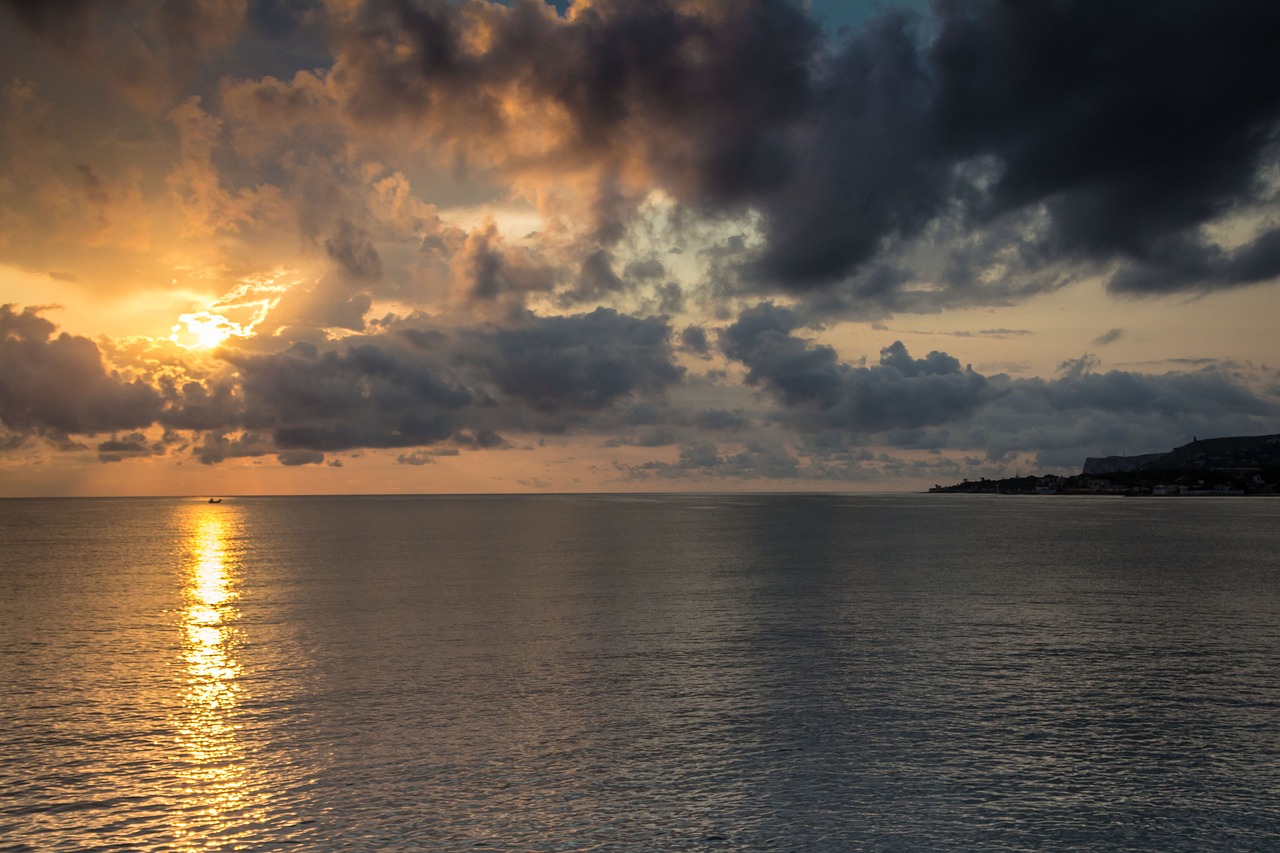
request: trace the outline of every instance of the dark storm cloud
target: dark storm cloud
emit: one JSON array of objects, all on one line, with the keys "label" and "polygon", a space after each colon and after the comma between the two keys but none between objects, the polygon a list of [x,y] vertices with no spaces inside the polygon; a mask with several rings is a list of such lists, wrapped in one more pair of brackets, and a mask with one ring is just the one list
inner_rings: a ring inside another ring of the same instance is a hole
[{"label": "dark storm cloud", "polygon": [[[971,228],[1000,227],[1000,217],[1047,214],[1046,228],[1020,247],[1028,270],[1051,261],[1120,263],[1112,290],[1135,293],[1205,290],[1267,280],[1280,274],[1280,255],[1272,232],[1229,254],[1197,237],[1198,227],[1233,209],[1274,200],[1258,179],[1259,169],[1275,161],[1275,132],[1280,113],[1280,93],[1271,82],[1280,74],[1280,58],[1270,36],[1280,24],[1280,6],[1254,2],[1193,2],[1153,6],[1138,3],[1072,2],[1017,3],[1005,1],[939,3],[936,39],[924,49],[884,21],[849,43],[830,69],[826,84],[853,100],[845,105],[833,94],[818,115],[818,128],[838,115],[849,127],[819,142],[806,164],[843,153],[856,163],[867,139],[878,140],[889,152],[867,151],[873,165],[861,168],[841,159],[816,171],[851,204],[847,212],[818,193],[799,195],[800,204],[765,205],[771,220],[794,227],[795,238],[771,225],[762,263],[785,284],[846,276],[874,257],[877,237],[914,234],[934,216],[961,215]],[[808,230],[831,234],[829,253],[806,241]],[[966,264],[956,254],[950,278],[963,278]],[[967,172],[967,163],[987,163],[987,168]],[[797,260],[784,262],[793,243]]]},{"label": "dark storm cloud", "polygon": [[[1120,370],[1100,371],[1100,361],[1090,353],[1063,363],[1056,379],[1017,379],[1004,375],[982,376],[942,351],[914,358],[899,341],[883,349],[873,367],[844,363],[832,349],[797,336],[804,323],[794,311],[766,303],[747,310],[719,335],[721,351],[748,367],[747,383],[763,388],[777,408],[760,419],[785,428],[788,442],[774,446],[755,437],[779,433],[741,433],[734,448],[722,449],[729,426],[720,411],[692,421],[710,433],[709,438],[676,434],[683,446],[674,461],[660,460],[621,468],[629,478],[793,478],[871,481],[909,476],[955,477],[961,470],[1001,476],[1013,474],[1018,464],[1078,471],[1087,456],[1161,451],[1185,442],[1191,435],[1263,434],[1273,429],[1280,412],[1280,389],[1258,382],[1249,366],[1212,363],[1197,371],[1147,375]],[[901,459],[867,447],[899,447],[912,453]],[[943,456],[946,450],[978,451],[986,458]]]},{"label": "dark storm cloud", "polygon": [[[739,288],[809,294],[832,285],[856,291],[830,308],[877,304],[899,310],[1013,298],[1066,283],[1052,265],[1098,265],[1113,272],[1111,289],[1133,294],[1212,290],[1270,280],[1280,273],[1280,231],[1269,230],[1230,250],[1206,241],[1200,227],[1230,213],[1276,202],[1260,173],[1276,160],[1280,59],[1272,34],[1280,29],[1280,5],[1244,0],[1203,0],[1159,5],[1090,0],[940,2],[931,19],[890,10],[833,46],[797,4],[779,2],[637,3],[601,0],[562,20],[538,2],[515,2],[511,8],[380,1],[366,3],[341,31],[336,72],[349,112],[366,119],[418,117],[425,126],[479,140],[517,134],[500,104],[513,94],[567,117],[567,127],[537,159],[500,164],[510,168],[595,164],[607,184],[623,162],[640,166],[686,209],[713,216],[758,212],[763,241],[733,264]],[[895,245],[948,231],[990,238],[952,246],[948,268],[932,273],[943,289],[904,291],[923,274],[894,260]],[[1005,278],[1022,274],[1027,281],[986,282],[979,273],[1011,246],[1017,250]],[[634,214],[631,195],[614,193],[596,216],[615,221]],[[484,17],[487,46],[476,50],[466,14]],[[622,231],[597,222],[597,238],[610,243]]]},{"label": "dark storm cloud", "polygon": [[1111,371],[1102,373],[1069,374],[1058,380],[1024,379],[1014,383],[1016,393],[1026,399],[1045,405],[1057,413],[1093,409],[1116,413],[1137,413],[1171,418],[1201,412],[1229,415],[1264,415],[1275,412],[1274,404],[1267,404],[1254,392],[1237,382],[1228,374],[1219,372],[1173,373],[1155,376],[1121,371]]},{"label": "dark storm cloud", "polygon": [[[713,213],[750,203],[762,190],[783,184],[793,158],[789,136],[809,103],[809,67],[821,48],[819,28],[791,4],[778,2],[714,3],[703,9],[680,2],[597,3],[577,9],[571,20],[560,19],[542,2],[518,0],[509,9],[496,4],[455,5],[442,0],[414,3],[374,0],[365,4],[339,31],[334,78],[348,111],[357,121],[410,120],[457,150],[459,158],[482,156],[465,143],[483,142],[501,167],[517,172],[533,169],[595,169],[588,234],[603,247],[620,239],[650,181],[619,183],[619,167],[635,164],[654,174],[662,187],[693,207]],[[566,121],[554,131],[515,124],[503,106],[504,98]],[[533,157],[521,156],[521,132],[547,134],[549,144]],[[475,50],[476,32],[483,30],[484,49]],[[469,32],[467,15],[484,22]]]},{"label": "dark storm cloud", "polygon": [[[827,284],[853,273],[879,253],[884,239],[894,234],[914,235],[935,214],[944,199],[945,162],[928,151],[929,76],[906,16],[891,13],[854,38],[812,83],[812,107],[798,149],[792,152],[796,164],[788,182],[764,194],[758,206],[765,216],[766,245],[749,275],[796,291]],[[872,277],[869,287],[898,285],[892,278]]]},{"label": "dark storm cloud", "polygon": [[17,314],[13,305],[1,305],[0,310],[0,422],[12,432],[56,435],[89,434],[143,428],[154,422],[164,406],[159,392],[139,381],[131,381],[106,370],[98,346],[88,338],[61,333],[54,338],[55,326],[30,307]]},{"label": "dark storm cloud", "polygon": [[324,451],[369,447],[404,447],[442,442],[462,425],[460,411],[473,402],[473,394],[455,378],[430,362],[371,342],[349,345],[344,351],[320,351],[310,344],[297,344],[285,352],[261,355],[231,353],[228,357],[241,371],[241,392],[244,398],[243,427],[270,431],[278,448]]},{"label": "dark storm cloud", "polygon": [[[139,0],[0,0],[0,7],[10,9],[21,22],[38,35],[68,47],[101,49],[101,45],[87,44],[95,37],[106,39],[108,34],[122,39],[137,61],[150,57],[155,52],[186,60],[216,44],[223,43],[237,28],[245,13],[245,4],[237,0],[204,0],[200,2],[143,2]],[[255,14],[255,20],[262,23],[272,20],[282,22],[297,12],[286,12],[284,7],[301,4],[277,3],[280,9],[269,15]],[[260,13],[264,4],[257,2],[255,6]],[[138,38],[141,29],[147,38]]]},{"label": "dark storm cloud", "polygon": [[[40,434],[70,449],[87,449],[71,441],[70,435],[164,427],[165,442],[149,445],[143,432],[115,435],[97,445],[102,462],[165,452],[178,442],[177,432],[193,433],[191,453],[208,465],[230,458],[275,455],[283,465],[320,464],[325,453],[363,448],[432,447],[432,455],[509,447],[503,431],[564,433],[573,430],[602,433],[630,423],[660,423],[669,414],[652,403],[684,376],[673,360],[672,331],[665,319],[633,317],[602,308],[589,314],[543,317],[526,313],[508,327],[483,326],[461,329],[437,326],[424,319],[386,322],[383,329],[317,345],[302,341],[276,353],[228,348],[218,351],[226,366],[211,373],[161,372],[155,387],[108,373],[97,345],[85,338],[54,334],[55,327],[31,308],[20,313],[8,305],[0,307],[0,422],[18,447],[22,435]],[[402,461],[421,460],[409,453]]]},{"label": "dark storm cloud", "polygon": [[639,318],[600,308],[588,314],[534,318],[512,328],[500,330],[482,345],[482,359],[500,390],[510,398],[546,414],[598,410],[636,391],[658,391],[680,380],[684,371],[672,362],[671,328],[663,318]]},{"label": "dark storm cloud", "polygon": [[240,422],[240,404],[237,398],[237,388],[229,378],[213,379],[204,382],[194,381],[176,382],[171,378],[162,376],[157,384],[166,402],[166,407],[159,420],[162,425],[169,429],[203,431],[234,428]]},{"label": "dark storm cloud", "polygon": [[[1271,36],[1280,24],[1280,6],[1250,1],[1161,4],[1073,2],[967,4],[951,2],[941,5],[941,32],[930,53],[939,83],[933,125],[941,149],[962,157],[994,156],[999,162],[999,176],[978,207],[983,216],[1040,203],[1047,205],[1054,226],[1045,246],[1058,251],[1176,268],[1177,255],[1213,252],[1188,235],[1197,227],[1229,209],[1266,196],[1257,183],[1258,167],[1275,159],[1274,141],[1280,94],[1272,82],[1280,72],[1280,59]],[[1243,271],[1235,282],[1225,280],[1169,281],[1163,289],[1213,288],[1246,281]],[[1265,263],[1251,272],[1274,277],[1277,267]],[[1123,278],[1112,283],[1118,289],[1136,289]]]},{"label": "dark storm cloud", "polygon": [[811,429],[821,426],[873,431],[938,424],[962,418],[997,395],[984,377],[960,365],[956,359],[942,352],[932,352],[922,359],[914,359],[899,341],[881,351],[877,367],[856,367],[840,362],[834,350],[790,334],[801,324],[794,311],[765,303],[743,312],[738,321],[721,332],[721,347],[726,355],[748,366],[747,383],[764,386],[788,409],[788,418]]},{"label": "dark storm cloud", "polygon": [[813,344],[790,334],[803,323],[794,311],[767,302],[743,312],[735,323],[720,331],[720,346],[725,355],[743,363],[749,368],[747,383],[755,385],[763,385],[780,397],[785,405],[815,405],[824,409],[834,406],[843,393],[846,370],[831,347]]},{"label": "dark storm cloud", "polygon": [[1193,235],[1181,235],[1162,240],[1152,246],[1147,256],[1123,266],[1109,281],[1113,291],[1135,295],[1154,295],[1177,291],[1235,287],[1267,281],[1280,276],[1280,228],[1267,232],[1232,251],[1226,251]]},{"label": "dark storm cloud", "polygon": [[[1123,371],[1096,372],[1100,361],[1090,354],[1063,363],[1058,380],[1024,379],[979,374],[946,353],[936,352],[914,359],[900,341],[880,350],[879,364],[867,367],[842,363],[833,349],[791,334],[802,325],[795,312],[766,302],[743,312],[738,321],[720,332],[721,351],[748,367],[747,383],[764,387],[780,405],[779,421],[806,434],[838,430],[901,446],[960,446],[1026,450],[1064,441],[1075,449],[1094,441],[1116,440],[1145,426],[1151,433],[1179,431],[1170,425],[1203,424],[1209,434],[1245,434],[1265,428],[1280,413],[1280,403],[1251,390],[1245,379],[1225,369],[1155,376]],[[930,427],[952,427],[956,434],[921,432]]]},{"label": "dark storm cloud", "polygon": [[[626,411],[610,412],[615,404],[659,394],[682,378],[682,370],[672,362],[671,329],[661,318],[637,318],[601,308],[591,314],[545,317],[526,315],[514,326],[452,330],[402,323],[383,333],[351,336],[325,348],[302,342],[278,353],[225,352],[238,374],[234,409],[228,412],[229,392],[210,382],[166,388],[172,409],[162,418],[166,426],[220,431],[239,430],[271,437],[269,442],[219,438],[205,441],[198,451],[203,461],[215,462],[230,456],[289,451],[327,452],[363,448],[391,448],[442,445],[478,450],[506,446],[503,430],[563,432],[573,428],[601,430],[626,420]],[[323,461],[317,456],[281,455],[283,464],[308,464]],[[400,460],[416,465],[422,460],[410,454]]]}]

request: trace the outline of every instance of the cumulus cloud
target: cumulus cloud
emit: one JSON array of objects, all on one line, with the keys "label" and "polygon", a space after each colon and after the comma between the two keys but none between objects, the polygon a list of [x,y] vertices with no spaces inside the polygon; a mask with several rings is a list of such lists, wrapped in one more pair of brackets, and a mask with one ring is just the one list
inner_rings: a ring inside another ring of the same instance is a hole
[{"label": "cumulus cloud", "polygon": [[836,427],[877,432],[893,429],[943,423],[965,415],[992,398],[996,392],[982,375],[961,366],[955,358],[935,350],[922,359],[913,359],[900,341],[882,350],[878,367],[856,367],[840,362],[835,350],[790,334],[801,324],[795,312],[767,302],[742,312],[738,320],[721,333],[721,346],[726,355],[748,366],[747,382],[763,386],[785,405],[789,420],[810,427]]},{"label": "cumulus cloud", "polygon": [[528,315],[512,327],[441,328],[418,322],[402,322],[385,331],[353,336],[324,348],[300,342],[281,352],[227,351],[224,355],[238,372],[233,423],[222,420],[227,392],[201,384],[168,389],[175,410],[164,417],[167,425],[252,430],[270,434],[272,446],[288,449],[332,450],[428,446],[444,443],[477,450],[504,446],[501,429],[560,432],[585,423],[624,400],[657,396],[683,376],[669,345],[670,328],[659,318],[634,318],[601,308],[591,314],[547,317]]},{"label": "cumulus cloud", "polygon": [[87,338],[62,333],[54,336],[56,326],[29,307],[18,313],[12,304],[0,305],[0,422],[12,432],[58,436],[110,432],[143,428],[157,421],[164,404],[160,394],[144,381],[127,379],[104,365],[98,345]]},{"label": "cumulus cloud", "polygon": [[1160,448],[1180,444],[1190,423],[1205,435],[1267,433],[1280,415],[1280,399],[1261,390],[1256,379],[1215,365],[1197,372],[1153,375],[1114,370],[1099,373],[1100,359],[1089,353],[1064,362],[1056,379],[1016,379],[1005,375],[983,376],[946,353],[934,351],[922,358],[914,358],[900,341],[881,350],[878,364],[868,367],[844,363],[833,349],[794,334],[804,325],[796,311],[766,302],[746,310],[720,334],[721,351],[748,367],[747,382],[762,387],[779,406],[773,417],[788,427],[813,436],[843,434],[864,442],[921,448],[983,448],[995,459],[1015,451],[1041,451],[1054,466],[1108,448]]},{"label": "cumulus cloud", "polygon": [[339,350],[321,351],[311,344],[296,344],[285,352],[268,354],[232,354],[228,357],[242,372],[243,426],[252,429],[270,431],[277,448],[327,451],[366,447],[401,447],[432,444],[446,439],[463,424],[458,413],[474,400],[471,392],[432,360],[406,357],[406,353],[365,341]]},{"label": "cumulus cloud", "polygon": [[684,370],[672,362],[669,323],[657,317],[638,318],[600,307],[589,314],[532,318],[510,329],[501,329],[480,344],[476,357],[487,365],[499,389],[510,398],[522,402],[543,413],[598,410],[635,391],[657,391],[680,380]]}]

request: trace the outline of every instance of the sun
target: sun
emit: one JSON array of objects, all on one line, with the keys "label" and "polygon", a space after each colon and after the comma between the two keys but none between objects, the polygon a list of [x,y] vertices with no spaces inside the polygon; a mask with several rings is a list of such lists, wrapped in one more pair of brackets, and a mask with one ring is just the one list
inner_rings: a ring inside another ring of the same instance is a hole
[{"label": "sun", "polygon": [[248,337],[251,331],[221,315],[205,311],[179,315],[179,323],[173,326],[170,340],[187,349],[213,349],[233,337]]}]

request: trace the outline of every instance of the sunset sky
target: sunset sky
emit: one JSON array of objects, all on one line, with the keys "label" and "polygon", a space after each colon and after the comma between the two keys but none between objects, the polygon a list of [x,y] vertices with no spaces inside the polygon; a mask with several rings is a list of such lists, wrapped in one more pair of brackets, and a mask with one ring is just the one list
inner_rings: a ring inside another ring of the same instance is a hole
[{"label": "sunset sky", "polygon": [[1205,436],[1280,433],[1280,2],[1195,2],[845,2],[440,0],[2,0],[0,33],[0,495],[757,490],[902,490],[984,476],[1077,472],[1087,456],[1156,452]]}]

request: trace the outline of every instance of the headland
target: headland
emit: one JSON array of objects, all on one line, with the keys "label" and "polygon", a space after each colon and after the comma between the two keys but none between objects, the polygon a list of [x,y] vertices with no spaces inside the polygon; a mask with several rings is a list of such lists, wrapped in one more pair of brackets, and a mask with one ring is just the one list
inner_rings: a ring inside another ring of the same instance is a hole
[{"label": "headland", "polygon": [[1197,439],[1167,452],[1130,456],[1088,457],[1079,475],[1033,475],[999,479],[966,480],[951,486],[934,485],[930,493],[1067,494],[1198,496],[1280,495],[1280,434],[1267,435]]}]

